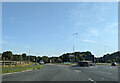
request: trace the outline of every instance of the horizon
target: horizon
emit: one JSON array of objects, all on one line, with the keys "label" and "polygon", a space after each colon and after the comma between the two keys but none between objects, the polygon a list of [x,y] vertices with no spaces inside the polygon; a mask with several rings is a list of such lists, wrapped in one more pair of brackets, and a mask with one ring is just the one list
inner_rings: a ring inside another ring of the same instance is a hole
[{"label": "horizon", "polygon": [[[89,51],[96,57],[100,57],[108,53],[110,54],[118,51],[118,6],[117,2],[100,2],[102,3],[96,2],[92,2],[65,3],[59,3],[55,2],[45,3],[44,2],[34,3],[24,2],[20,3],[14,2],[16,3],[7,3],[3,2],[2,11],[3,16],[2,19],[2,26],[3,24],[2,31],[2,52],[9,50],[13,52],[15,54],[20,54],[24,53],[29,54],[36,55],[59,56],[64,53],[66,53],[73,52],[73,43],[74,45],[74,50],[82,52],[83,51]],[[78,34],[74,35],[72,35],[76,33]]]},{"label": "horizon", "polygon": [[[63,54],[67,54],[68,53],[63,53],[60,55],[55,56],[53,55],[54,56],[42,55],[37,55],[24,53],[26,54],[26,56],[32,56],[41,57],[46,56],[50,58],[51,57],[59,57],[63,55]],[[100,58],[104,56],[105,55],[111,54],[110,55],[115,53],[120,52],[120,51],[115,51],[117,52],[107,53],[101,56],[96,56],[94,55],[95,58]],[[10,53],[11,51],[13,55],[20,55],[25,54],[23,53],[13,53],[11,50]],[[81,51],[77,51],[75,52],[74,53],[78,52],[82,53],[83,52],[89,52],[93,55],[90,51],[84,51],[80,52]],[[73,52],[67,52],[69,53],[73,53]],[[3,51],[6,52],[8,51]],[[4,52],[0,53],[1,54]]]}]

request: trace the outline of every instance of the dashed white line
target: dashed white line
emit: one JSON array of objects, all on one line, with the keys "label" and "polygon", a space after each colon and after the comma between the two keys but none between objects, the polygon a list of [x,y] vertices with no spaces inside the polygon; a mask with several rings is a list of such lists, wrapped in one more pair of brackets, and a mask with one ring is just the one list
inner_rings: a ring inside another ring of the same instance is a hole
[{"label": "dashed white line", "polygon": [[108,74],[112,74],[111,73],[99,71],[99,72]]},{"label": "dashed white line", "polygon": [[106,78],[101,78],[104,79]]},{"label": "dashed white line", "polygon": [[79,70],[75,70],[75,72],[82,72]]},{"label": "dashed white line", "polygon": [[108,73],[106,74],[110,74],[112,73]]},{"label": "dashed white line", "polygon": [[90,78],[88,78],[88,80],[93,82],[96,83],[95,81]]}]

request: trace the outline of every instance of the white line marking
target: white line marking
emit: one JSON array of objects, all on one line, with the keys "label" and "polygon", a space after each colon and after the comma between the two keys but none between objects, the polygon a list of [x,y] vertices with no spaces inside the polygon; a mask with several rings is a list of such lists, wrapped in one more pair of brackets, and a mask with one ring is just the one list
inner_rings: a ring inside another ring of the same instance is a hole
[{"label": "white line marking", "polygon": [[99,72],[104,73],[110,74],[112,73],[104,72],[99,71]]},{"label": "white line marking", "polygon": [[104,79],[106,78],[101,78]]},{"label": "white line marking", "polygon": [[108,73],[106,74],[110,74],[112,73]]},{"label": "white line marking", "polygon": [[82,72],[79,70],[75,70],[75,72]]},{"label": "white line marking", "polygon": [[95,83],[97,83],[95,81],[89,78],[87,79],[91,81]]}]

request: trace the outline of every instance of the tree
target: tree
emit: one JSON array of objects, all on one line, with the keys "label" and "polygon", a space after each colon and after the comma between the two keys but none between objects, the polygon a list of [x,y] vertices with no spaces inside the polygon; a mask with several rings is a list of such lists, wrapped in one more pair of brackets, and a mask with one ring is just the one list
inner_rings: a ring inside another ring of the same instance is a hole
[{"label": "tree", "polygon": [[114,60],[113,58],[112,62],[116,62],[115,58]]},{"label": "tree", "polygon": [[51,57],[50,60],[51,63],[55,63],[56,62],[56,58],[55,57]]},{"label": "tree", "polygon": [[5,57],[5,60],[9,60],[12,61],[13,57],[13,55],[11,51],[7,51],[2,53],[2,57]]},{"label": "tree", "polygon": [[86,58],[82,57],[82,60],[85,61],[85,59]]},{"label": "tree", "polygon": [[36,56],[28,56],[30,57],[30,61],[33,62],[37,61],[36,60]]},{"label": "tree", "polygon": [[38,64],[42,59],[42,57],[38,56],[37,59]]},{"label": "tree", "polygon": [[62,62],[61,58],[57,58],[56,62],[57,60],[57,63],[61,63]]},{"label": "tree", "polygon": [[20,55],[20,65],[22,60],[23,60],[22,55]]},{"label": "tree", "polygon": [[48,57],[46,56],[42,56],[42,61],[43,59],[44,63],[48,63],[49,61],[48,62]]},{"label": "tree", "polygon": [[24,52],[22,55],[23,60],[26,61],[26,54]]},{"label": "tree", "polygon": [[111,60],[107,60],[107,63],[111,63],[112,61]]}]

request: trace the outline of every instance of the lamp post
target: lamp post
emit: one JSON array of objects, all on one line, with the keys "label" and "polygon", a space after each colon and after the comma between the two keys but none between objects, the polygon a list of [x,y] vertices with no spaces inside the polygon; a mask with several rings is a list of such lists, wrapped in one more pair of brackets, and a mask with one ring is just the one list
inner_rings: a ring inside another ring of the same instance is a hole
[{"label": "lamp post", "polygon": [[74,54],[75,50],[74,41],[74,36],[75,36],[79,33],[73,33],[73,58],[75,63],[75,52]]},{"label": "lamp post", "polygon": [[29,48],[29,56],[28,61],[30,64],[30,45]]}]

